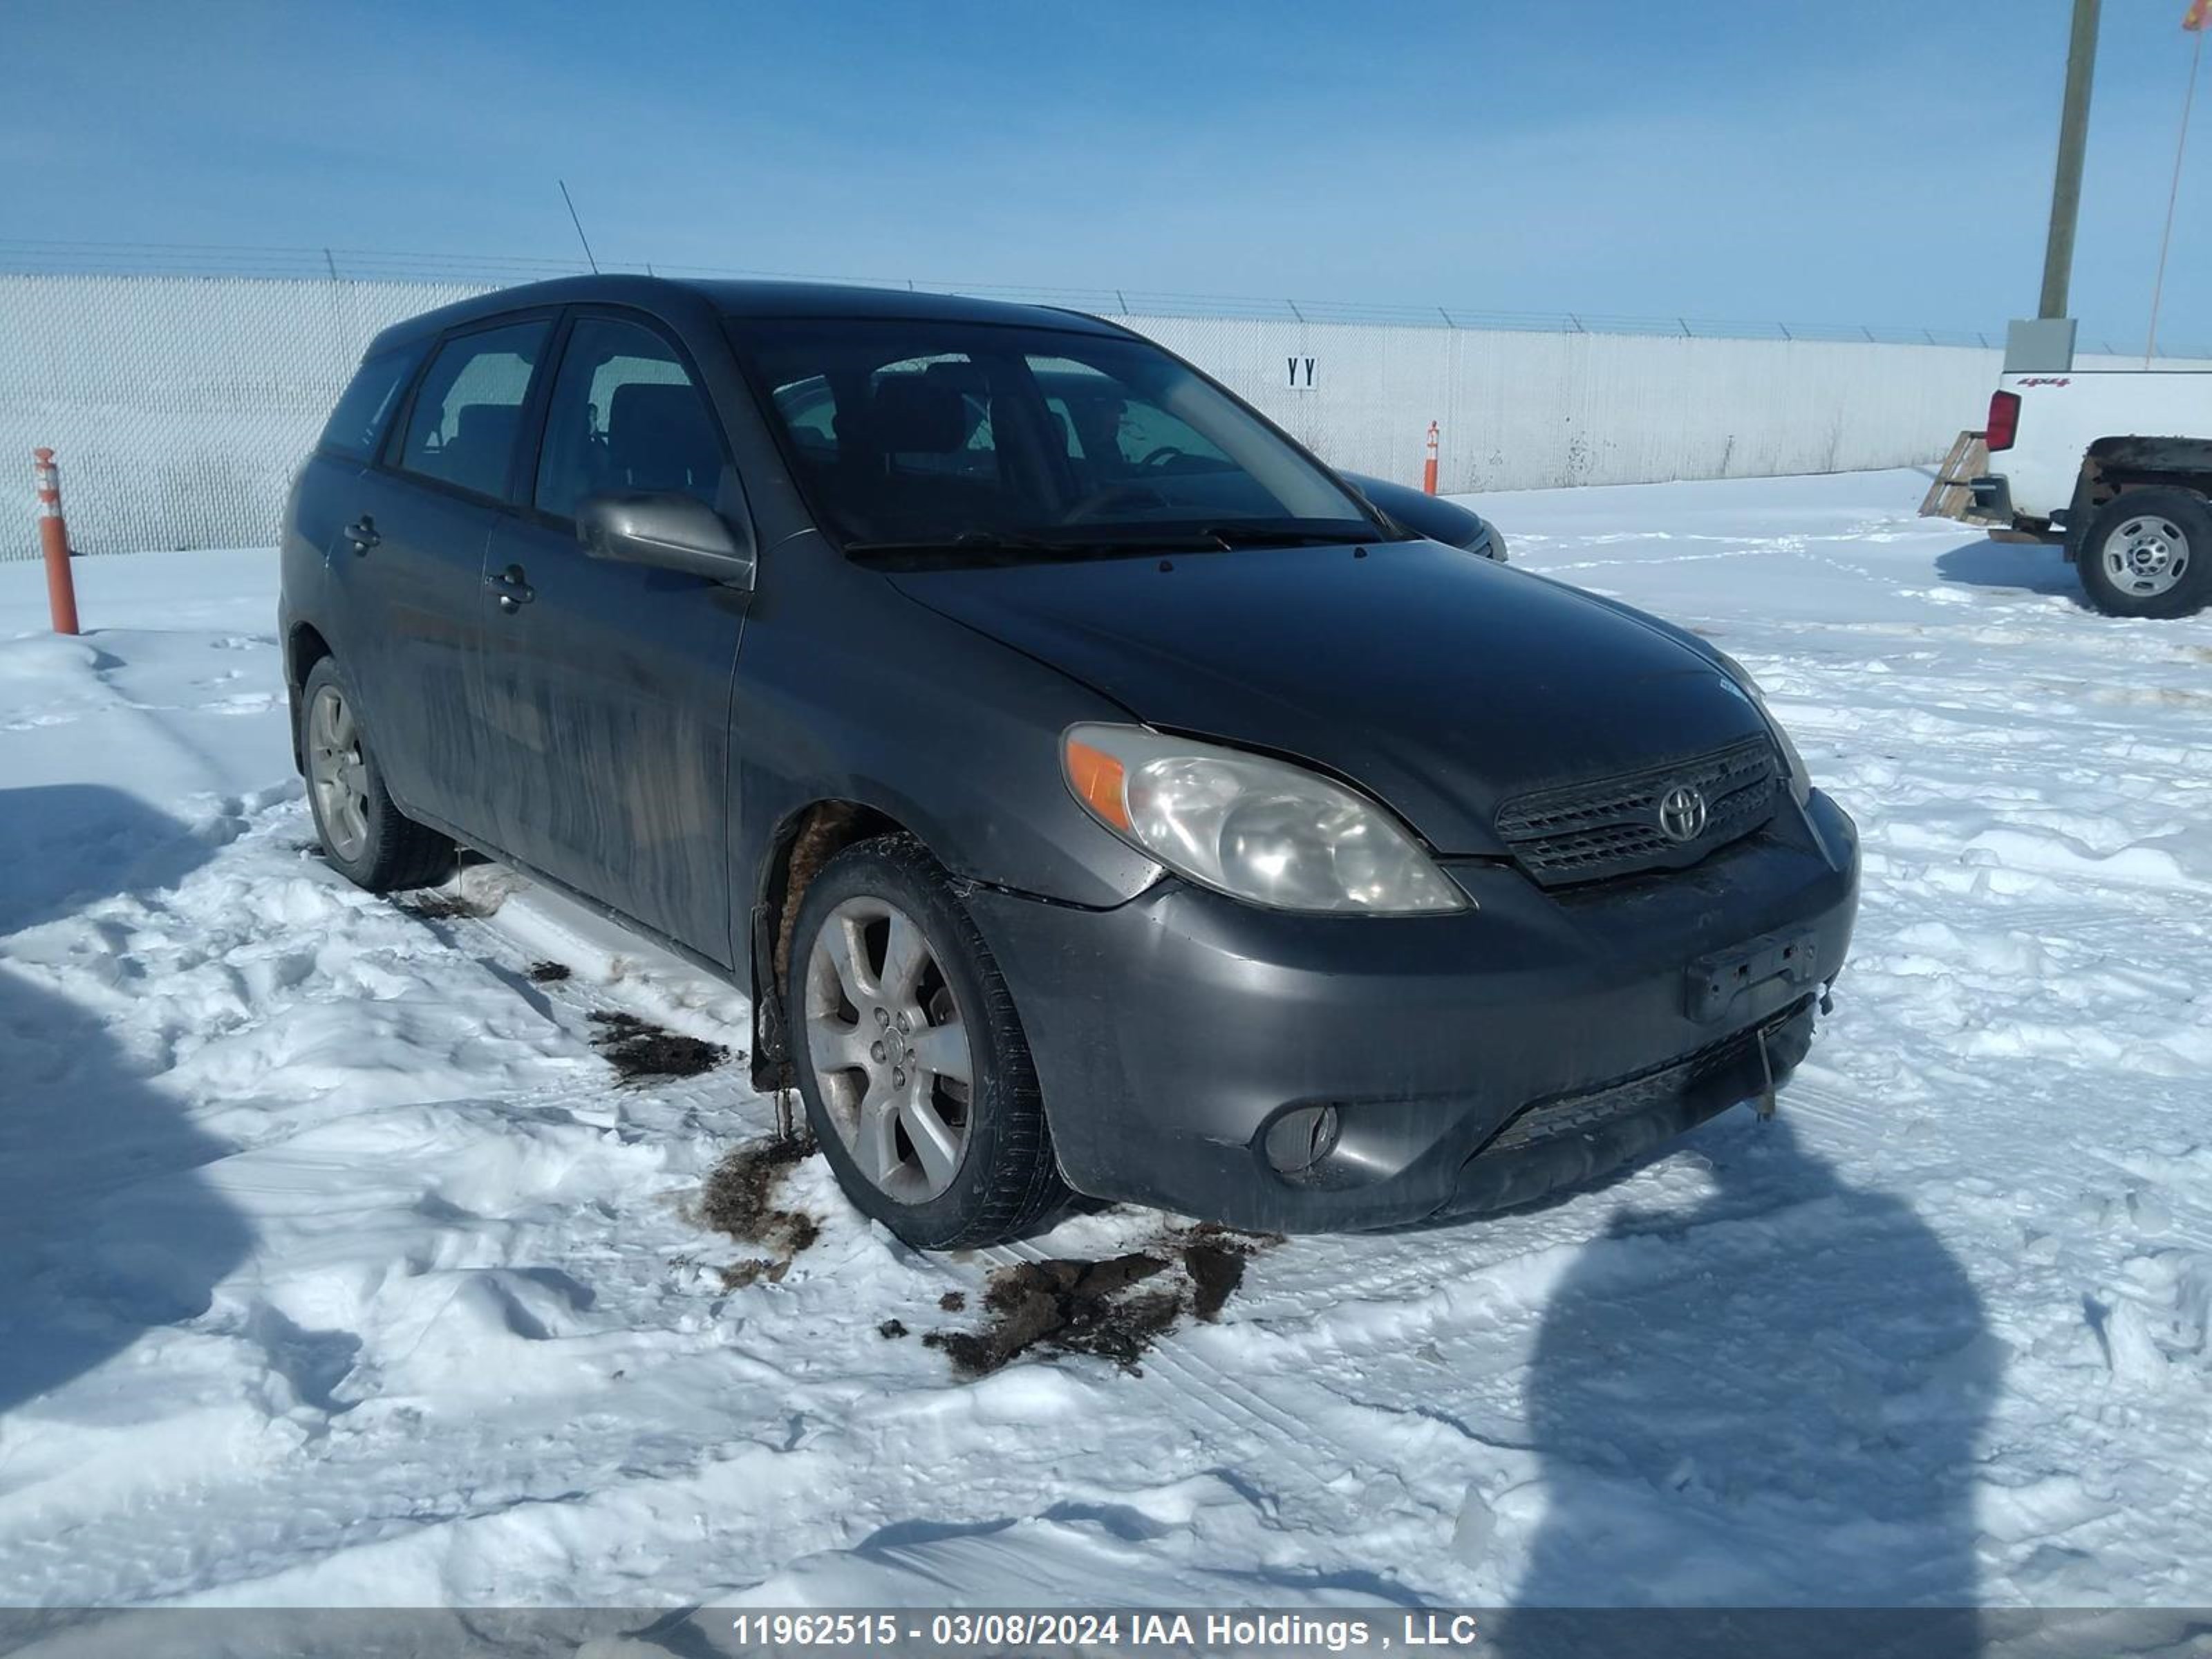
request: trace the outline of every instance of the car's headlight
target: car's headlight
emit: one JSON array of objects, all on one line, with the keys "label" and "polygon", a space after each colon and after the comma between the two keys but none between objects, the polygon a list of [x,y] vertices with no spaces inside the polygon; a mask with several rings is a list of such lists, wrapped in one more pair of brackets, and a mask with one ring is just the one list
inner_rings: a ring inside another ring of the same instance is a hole
[{"label": "car's headlight", "polygon": [[1407,832],[1378,805],[1335,782],[1286,763],[1129,726],[1081,725],[1068,729],[1062,742],[1065,776],[1077,799],[1103,824],[1157,860],[1197,884],[1257,904],[1303,912],[1381,914],[1442,913],[1469,908],[1469,902]]},{"label": "car's headlight", "polygon": [[1759,685],[1747,670],[1728,653],[1714,647],[1714,653],[1732,680],[1759,712],[1777,744],[1785,764],[1793,796],[1801,807],[1808,802],[1811,788],[1809,774],[1802,755],[1786,729],[1774,715]]}]

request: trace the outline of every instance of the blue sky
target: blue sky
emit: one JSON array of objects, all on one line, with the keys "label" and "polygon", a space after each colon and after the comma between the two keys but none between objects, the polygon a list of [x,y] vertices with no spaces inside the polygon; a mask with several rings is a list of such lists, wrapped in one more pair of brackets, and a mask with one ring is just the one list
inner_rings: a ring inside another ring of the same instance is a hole
[{"label": "blue sky", "polygon": [[[323,246],[567,257],[574,243],[553,180],[566,178],[603,258],[954,283],[1175,290],[1395,304],[1990,328],[2035,307],[2066,33],[2067,0],[1580,1],[1577,3],[1149,4],[648,3],[113,4],[8,5],[15,73],[0,110],[0,238]],[[2180,0],[2107,0],[2074,293],[2086,334],[2140,345],[2189,56]],[[2162,336],[2212,346],[2212,88],[2205,88],[2182,197]]]}]

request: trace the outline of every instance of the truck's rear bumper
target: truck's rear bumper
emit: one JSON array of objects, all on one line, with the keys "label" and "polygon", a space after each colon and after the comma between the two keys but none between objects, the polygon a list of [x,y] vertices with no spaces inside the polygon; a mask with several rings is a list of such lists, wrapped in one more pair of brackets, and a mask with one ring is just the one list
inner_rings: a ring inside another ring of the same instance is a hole
[{"label": "truck's rear bumper", "polygon": [[1971,501],[1968,516],[1978,520],[1986,520],[2008,526],[2013,523],[2014,516],[2009,481],[2004,475],[1984,475],[1967,481]]},{"label": "truck's rear bumper", "polygon": [[1993,540],[2059,545],[2066,541],[2066,530],[2048,520],[2023,514],[2014,507],[2009,478],[2004,475],[1984,475],[1967,481],[1968,500],[1956,515],[1961,522],[1986,526]]}]

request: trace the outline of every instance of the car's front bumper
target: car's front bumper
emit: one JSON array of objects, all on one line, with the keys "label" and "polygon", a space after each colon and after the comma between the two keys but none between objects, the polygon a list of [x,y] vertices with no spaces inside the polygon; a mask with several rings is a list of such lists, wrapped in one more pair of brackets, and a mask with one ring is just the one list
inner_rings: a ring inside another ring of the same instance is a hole
[{"label": "car's front bumper", "polygon": [[[1522,1202],[1599,1171],[1782,1079],[1806,1051],[1814,1000],[1843,965],[1855,914],[1859,866],[1856,832],[1842,810],[1817,793],[1803,813],[1788,805],[1772,825],[1686,871],[1547,894],[1507,866],[1448,865],[1476,907],[1453,915],[1357,919],[1272,913],[1168,879],[1115,909],[1088,910],[980,889],[970,902],[1024,1018],[1063,1173],[1078,1190],[1264,1230],[1352,1230]],[[1338,1151],[1303,1179],[1278,1175],[1262,1150],[1267,1127],[1285,1111],[1325,1103],[1339,1108]]]}]

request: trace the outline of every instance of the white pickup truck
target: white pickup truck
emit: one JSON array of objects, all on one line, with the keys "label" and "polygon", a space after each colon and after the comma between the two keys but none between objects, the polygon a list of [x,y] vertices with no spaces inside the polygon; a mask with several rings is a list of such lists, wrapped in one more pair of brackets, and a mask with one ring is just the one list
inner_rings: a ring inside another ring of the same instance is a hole
[{"label": "white pickup truck", "polygon": [[2092,604],[2110,614],[2173,618],[2212,605],[2212,370],[2073,370],[2004,374],[1991,399],[1985,433],[1989,471],[1966,481],[1972,501],[1959,516],[2063,544]]}]

